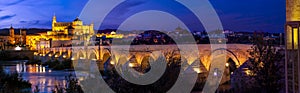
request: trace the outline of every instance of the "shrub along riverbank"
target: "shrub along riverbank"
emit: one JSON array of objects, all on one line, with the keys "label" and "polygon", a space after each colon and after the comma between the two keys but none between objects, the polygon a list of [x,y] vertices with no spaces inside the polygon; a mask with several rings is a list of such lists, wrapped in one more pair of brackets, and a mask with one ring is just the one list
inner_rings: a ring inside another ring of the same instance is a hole
[{"label": "shrub along riverbank", "polygon": [[56,60],[52,61],[48,61],[42,64],[42,65],[53,69],[54,70],[59,70],[72,69],[73,71],[74,68],[73,67],[72,60],[65,60],[61,62],[57,61],[59,60]]},{"label": "shrub along riverbank", "polygon": [[71,70],[75,69],[73,67],[72,60],[65,60],[61,62],[57,60],[52,61],[50,60],[44,63],[43,63],[39,60],[34,60],[36,61],[31,61],[25,64],[30,65],[35,64],[42,65],[46,67],[50,68],[54,70],[64,70],[69,69],[67,70]]},{"label": "shrub along riverbank", "polygon": [[1,65],[0,68],[0,93],[31,93],[31,83],[30,83],[27,81],[23,80],[21,75],[15,72],[13,73],[8,73],[4,72],[3,68],[2,67]]}]

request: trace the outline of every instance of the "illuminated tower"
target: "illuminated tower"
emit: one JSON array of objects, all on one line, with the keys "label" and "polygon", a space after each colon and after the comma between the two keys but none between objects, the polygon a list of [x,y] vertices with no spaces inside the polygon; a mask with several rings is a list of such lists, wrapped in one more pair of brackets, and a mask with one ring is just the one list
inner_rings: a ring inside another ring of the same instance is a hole
[{"label": "illuminated tower", "polygon": [[286,23],[285,27],[286,39],[286,51],[285,74],[285,86],[286,84],[285,91],[287,93],[299,93],[300,88],[299,83],[300,85],[300,63],[299,36],[300,18],[300,0],[286,0]]},{"label": "illuminated tower", "polygon": [[15,44],[15,40],[14,27],[13,29],[12,24],[9,31],[10,38],[10,42],[11,44]]},{"label": "illuminated tower", "polygon": [[14,29],[11,25],[10,30],[10,37],[13,37],[14,39]]},{"label": "illuminated tower", "polygon": [[20,36],[21,40],[21,44],[26,44],[26,30],[21,30],[21,35]]},{"label": "illuminated tower", "polygon": [[57,23],[55,13],[52,19],[52,28],[55,28],[55,24]]}]

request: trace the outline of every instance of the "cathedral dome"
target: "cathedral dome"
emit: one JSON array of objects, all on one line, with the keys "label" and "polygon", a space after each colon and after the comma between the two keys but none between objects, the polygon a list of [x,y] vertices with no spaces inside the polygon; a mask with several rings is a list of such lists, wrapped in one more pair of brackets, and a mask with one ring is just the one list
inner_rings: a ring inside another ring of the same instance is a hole
[{"label": "cathedral dome", "polygon": [[109,34],[114,35],[117,33],[114,31],[113,31]]},{"label": "cathedral dome", "polygon": [[81,21],[78,17],[73,21]]}]

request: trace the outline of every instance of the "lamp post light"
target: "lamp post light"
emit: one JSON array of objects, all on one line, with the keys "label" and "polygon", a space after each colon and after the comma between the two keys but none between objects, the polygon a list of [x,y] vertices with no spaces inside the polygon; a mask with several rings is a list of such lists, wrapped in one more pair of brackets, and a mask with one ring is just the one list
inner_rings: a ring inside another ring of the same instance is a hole
[{"label": "lamp post light", "polygon": [[66,58],[68,56],[64,55],[63,54],[63,58]]},{"label": "lamp post light", "polygon": [[201,69],[197,67],[198,68],[193,68],[193,70],[199,74],[201,73]]},{"label": "lamp post light", "polygon": [[215,77],[219,77],[219,69],[217,68],[215,68],[213,72],[213,76]]},{"label": "lamp post light", "polygon": [[[103,61],[101,58],[101,51],[102,53],[101,47],[103,43],[102,43],[105,38],[106,40],[106,37],[100,36],[98,37],[99,41],[98,50],[99,50],[98,55],[100,63],[102,61]],[[96,35],[96,37],[97,37],[97,36]]]},{"label": "lamp post light", "polygon": [[213,74],[215,76],[217,76],[218,74],[215,70]]},{"label": "lamp post light", "polygon": [[[98,53],[99,61],[101,61],[101,56],[100,58],[101,52],[101,48],[102,42],[101,38],[99,38],[99,42],[98,47],[99,52]],[[96,35],[96,37],[97,37],[97,36]]]},{"label": "lamp post light", "polygon": [[229,67],[229,63],[226,63],[225,66],[228,67]]},{"label": "lamp post light", "polygon": [[23,49],[19,46],[18,46],[14,49],[18,51],[19,51]]},{"label": "lamp post light", "polygon": [[132,63],[127,64],[130,66],[128,67],[135,67],[135,65],[136,64]]},{"label": "lamp post light", "polygon": [[116,63],[113,61],[111,61],[110,64],[113,65]]}]

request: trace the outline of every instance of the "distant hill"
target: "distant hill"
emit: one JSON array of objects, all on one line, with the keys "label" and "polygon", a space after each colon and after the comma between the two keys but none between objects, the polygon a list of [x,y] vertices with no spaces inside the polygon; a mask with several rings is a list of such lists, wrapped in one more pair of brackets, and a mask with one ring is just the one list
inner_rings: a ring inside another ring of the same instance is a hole
[{"label": "distant hill", "polygon": [[[32,34],[45,32],[53,30],[51,29],[44,29],[34,28],[30,28],[28,29],[23,29],[21,30],[26,30],[26,34],[28,35]],[[9,35],[9,29],[7,28],[5,29],[0,29],[0,35]],[[19,28],[15,28],[17,29],[13,29],[15,30],[15,34],[20,34],[20,29]]]}]

